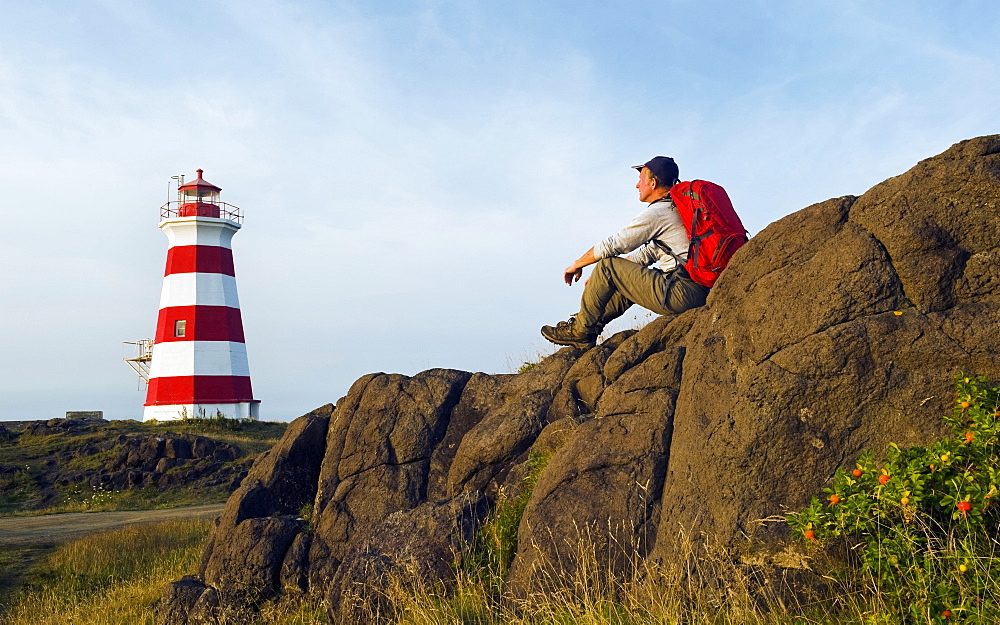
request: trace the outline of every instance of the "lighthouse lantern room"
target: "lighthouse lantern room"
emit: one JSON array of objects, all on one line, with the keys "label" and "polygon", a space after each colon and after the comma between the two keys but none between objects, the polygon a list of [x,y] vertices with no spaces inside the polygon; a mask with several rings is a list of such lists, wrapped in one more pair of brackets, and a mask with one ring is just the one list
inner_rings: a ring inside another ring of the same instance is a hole
[{"label": "lighthouse lantern room", "polygon": [[178,200],[168,202],[161,209],[159,227],[168,237],[168,249],[155,336],[149,368],[147,392],[143,420],[165,420],[195,417],[259,418],[259,401],[253,399],[247,354],[237,291],[231,243],[233,235],[241,228],[242,216],[239,208],[220,201],[221,188],[205,181],[199,168],[196,180],[178,186]]}]

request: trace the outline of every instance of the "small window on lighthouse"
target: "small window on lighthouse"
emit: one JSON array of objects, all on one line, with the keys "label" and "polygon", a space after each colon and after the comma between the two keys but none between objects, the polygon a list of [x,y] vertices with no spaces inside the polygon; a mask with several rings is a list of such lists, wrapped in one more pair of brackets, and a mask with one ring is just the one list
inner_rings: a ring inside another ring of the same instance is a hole
[{"label": "small window on lighthouse", "polygon": [[186,320],[175,320],[175,337],[184,337],[186,332]]}]

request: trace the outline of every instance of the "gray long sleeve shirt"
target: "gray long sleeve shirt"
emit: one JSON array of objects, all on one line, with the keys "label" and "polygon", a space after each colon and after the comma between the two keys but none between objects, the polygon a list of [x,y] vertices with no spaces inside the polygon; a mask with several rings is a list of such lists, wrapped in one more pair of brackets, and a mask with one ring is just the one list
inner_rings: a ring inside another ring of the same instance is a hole
[{"label": "gray long sleeve shirt", "polygon": [[674,258],[653,241],[659,241],[682,259],[686,259],[688,250],[689,239],[682,221],[672,200],[668,197],[651,203],[628,224],[618,232],[597,243],[594,247],[594,255],[597,260],[629,253],[628,259],[641,265],[648,266],[655,262],[659,261],[659,269],[666,271],[673,269],[676,264]]}]

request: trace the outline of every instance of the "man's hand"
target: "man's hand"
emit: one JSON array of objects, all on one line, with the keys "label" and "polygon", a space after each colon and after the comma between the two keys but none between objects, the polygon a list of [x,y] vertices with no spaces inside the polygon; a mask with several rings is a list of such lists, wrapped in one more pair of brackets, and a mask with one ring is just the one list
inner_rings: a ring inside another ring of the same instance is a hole
[{"label": "man's hand", "polygon": [[574,264],[564,270],[564,280],[566,284],[571,286],[575,282],[580,280],[582,276],[582,268],[577,268]]},{"label": "man's hand", "polygon": [[564,282],[570,286],[581,279],[583,268],[597,262],[594,256],[594,249],[592,248],[564,270]]}]

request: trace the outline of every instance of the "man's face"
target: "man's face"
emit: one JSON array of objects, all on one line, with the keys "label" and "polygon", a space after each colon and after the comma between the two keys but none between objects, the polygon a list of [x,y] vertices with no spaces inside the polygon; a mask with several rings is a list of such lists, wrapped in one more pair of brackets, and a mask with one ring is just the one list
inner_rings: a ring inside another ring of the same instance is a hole
[{"label": "man's face", "polygon": [[651,201],[651,197],[655,190],[655,184],[649,177],[649,169],[643,168],[640,172],[638,181],[636,187],[639,191],[639,200],[642,202],[647,202]]}]

